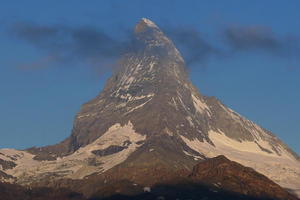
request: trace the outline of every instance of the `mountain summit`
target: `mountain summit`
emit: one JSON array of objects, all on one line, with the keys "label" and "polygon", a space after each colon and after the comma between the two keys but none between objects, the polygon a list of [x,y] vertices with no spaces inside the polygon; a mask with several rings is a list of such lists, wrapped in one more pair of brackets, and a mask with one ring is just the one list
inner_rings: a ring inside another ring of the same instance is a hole
[{"label": "mountain summit", "polygon": [[[121,178],[142,184],[155,184],[159,180],[167,177],[170,172],[180,170],[191,170],[196,163],[202,160],[219,155],[225,155],[230,159],[255,169],[268,177],[282,186],[293,189],[299,189],[300,181],[300,164],[299,157],[293,152],[273,134],[241,116],[213,97],[207,97],[202,95],[189,79],[184,60],[172,41],[164,34],[156,24],[144,17],[136,26],[134,31],[138,48],[123,55],[118,62],[119,68],[107,82],[102,92],[96,97],[82,106],[75,119],[71,136],[59,144],[40,148],[32,148],[25,151],[6,149],[0,151],[0,158],[10,165],[3,171],[16,182],[22,184],[42,181],[47,177],[54,182],[61,178],[79,180],[94,174],[103,176],[116,170],[126,172]],[[162,173],[153,173],[153,168]]]},{"label": "mountain summit", "polygon": [[142,18],[138,24],[136,25],[135,29],[135,33],[139,33],[145,31],[145,29],[155,29],[159,30],[158,26],[150,20],[145,18]]}]

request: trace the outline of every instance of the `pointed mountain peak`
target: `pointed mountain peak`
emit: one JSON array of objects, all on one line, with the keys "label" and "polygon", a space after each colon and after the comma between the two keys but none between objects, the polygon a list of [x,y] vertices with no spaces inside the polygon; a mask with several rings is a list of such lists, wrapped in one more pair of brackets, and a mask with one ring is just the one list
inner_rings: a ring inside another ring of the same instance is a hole
[{"label": "pointed mountain peak", "polygon": [[[143,48],[145,50],[150,50],[151,54],[161,56],[159,57],[165,56],[169,56],[169,60],[170,59],[174,61],[178,61],[184,63],[184,61],[181,55],[177,49],[174,44],[164,33],[155,23],[148,19],[144,18],[143,17],[135,27],[134,33],[139,45],[138,46]],[[152,55],[147,55],[150,56]]]},{"label": "pointed mountain peak", "polygon": [[146,18],[143,18],[139,21],[146,24],[148,25],[146,26],[157,28],[159,27],[152,21]]},{"label": "pointed mountain peak", "polygon": [[159,30],[158,26],[153,22],[150,20],[146,18],[142,18],[139,22],[135,27],[135,32],[138,33],[143,32],[148,29],[151,28],[157,29]]}]

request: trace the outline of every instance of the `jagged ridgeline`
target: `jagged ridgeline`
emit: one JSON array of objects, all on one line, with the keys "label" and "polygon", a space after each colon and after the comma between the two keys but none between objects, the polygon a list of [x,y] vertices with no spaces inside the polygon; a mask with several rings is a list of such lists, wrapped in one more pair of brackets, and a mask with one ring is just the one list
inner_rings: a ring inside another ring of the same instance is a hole
[{"label": "jagged ridgeline", "polygon": [[160,181],[159,177],[144,175],[142,179],[135,173],[139,171],[149,171],[158,168],[165,173],[169,173],[179,170],[191,170],[193,166],[201,160],[220,155],[225,155],[230,159],[253,168],[284,187],[296,190],[300,188],[300,166],[299,157],[274,135],[251,121],[246,119],[223,104],[215,98],[203,96],[189,79],[184,60],[172,41],[151,21],[143,18],[136,26],[134,31],[136,42],[135,48],[124,54],[118,61],[119,68],[107,82],[102,92],[93,99],[82,106],[75,119],[71,136],[57,145],[38,148],[33,148],[22,151],[7,149],[0,150],[0,158],[6,167],[2,169],[8,180],[23,184],[43,183],[47,179],[47,184],[54,183],[62,179],[82,180],[91,175],[103,176],[117,169],[126,172],[126,179],[141,184],[154,184]]}]

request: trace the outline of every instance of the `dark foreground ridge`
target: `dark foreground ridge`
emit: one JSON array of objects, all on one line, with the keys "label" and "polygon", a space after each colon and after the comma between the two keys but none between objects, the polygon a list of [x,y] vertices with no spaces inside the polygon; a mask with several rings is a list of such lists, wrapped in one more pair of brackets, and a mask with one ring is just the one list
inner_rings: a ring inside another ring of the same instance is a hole
[{"label": "dark foreground ridge", "polygon": [[[136,186],[130,187],[130,184],[125,182],[119,186],[118,185],[110,186],[120,192],[120,194],[114,195],[104,199],[187,199],[218,199],[222,200],[231,199],[273,199],[296,200],[297,198],[292,195],[263,175],[250,168],[244,166],[238,163],[231,161],[224,156],[221,155],[198,163],[191,172],[178,172],[176,177],[174,176],[164,182],[166,183],[154,185],[150,193],[145,193],[135,194],[134,190],[138,190],[137,188],[133,189],[130,196],[129,191]],[[103,190],[99,195],[105,194]],[[98,197],[93,199],[102,199]],[[121,191],[125,192],[123,195]]]},{"label": "dark foreground ridge", "polygon": [[57,190],[50,188],[43,188],[27,189],[21,186],[15,184],[1,183],[0,181],[0,200],[87,200],[81,194],[74,192],[64,188]]},{"label": "dark foreground ridge", "polygon": [[187,199],[196,199],[217,200],[229,200],[233,199],[240,200],[266,200],[269,198],[256,198],[238,194],[220,191],[213,190],[212,188],[206,187],[202,185],[193,184],[171,185],[160,185],[152,188],[150,192],[143,192],[139,194],[133,195],[128,195],[118,194],[104,198],[100,197],[99,198],[99,194],[89,198],[84,197],[81,194],[63,189],[59,190],[55,190],[50,188],[37,188],[30,190],[17,185],[10,184],[4,183],[0,183],[0,200],[164,200]]},{"label": "dark foreground ridge", "polygon": [[[126,172],[119,169],[118,173],[119,179],[105,183],[102,176],[93,176],[85,180],[72,182],[66,182],[62,184],[66,187],[71,188],[75,191],[61,189],[37,188],[30,190],[17,185],[1,184],[0,191],[0,200],[36,199],[81,200],[147,200],[153,199],[162,200],[184,199],[229,200],[233,199],[238,200],[297,200],[297,198],[266,177],[252,169],[241,165],[228,159],[224,156],[219,156],[198,163],[191,172],[182,170],[169,174],[164,174],[156,168],[153,168],[153,172],[143,170],[146,175],[150,173],[157,173],[157,176],[162,177],[162,181],[156,183],[149,186],[137,184],[126,177]],[[114,170],[113,174],[117,174]]]}]

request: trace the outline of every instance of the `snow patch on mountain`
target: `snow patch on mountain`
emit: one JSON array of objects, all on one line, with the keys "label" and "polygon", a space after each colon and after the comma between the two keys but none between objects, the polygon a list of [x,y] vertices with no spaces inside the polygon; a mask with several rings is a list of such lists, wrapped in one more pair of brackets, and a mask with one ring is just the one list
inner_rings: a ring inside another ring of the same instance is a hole
[{"label": "snow patch on mountain", "polygon": [[129,141],[133,143],[139,142],[145,140],[146,136],[145,135],[141,135],[135,132],[133,128],[133,126],[131,122],[127,122],[129,123],[124,126],[119,125],[121,124],[116,124],[109,128],[108,131],[99,138],[89,145],[85,147],[79,149],[78,152],[90,152],[94,150],[100,149],[104,149],[112,145],[117,145],[122,146],[122,145],[125,141]]},{"label": "snow patch on mountain", "polygon": [[[239,141],[232,139],[228,137],[221,131],[217,132],[211,131],[209,133],[209,138],[214,142],[212,143],[225,146],[229,146],[233,149],[235,149],[239,151],[250,152],[265,155],[278,157],[278,155],[274,152],[273,152],[272,148],[269,143],[265,141],[260,139],[254,142],[255,141]],[[287,153],[286,151],[281,157],[285,156],[289,157]],[[269,152],[261,150],[263,148],[269,151]]]},{"label": "snow patch on mountain", "polygon": [[131,113],[132,112],[140,108],[141,108],[150,101],[153,99],[151,98],[149,99],[145,102],[137,106],[132,108],[127,112],[125,114]]},{"label": "snow patch on mountain", "polygon": [[27,152],[14,149],[0,149],[0,158],[4,160],[13,162],[17,165],[12,169],[2,170],[6,173],[10,175],[18,177],[18,176],[22,176],[23,172],[23,169],[30,169],[34,167],[39,164],[39,161],[37,161],[32,158],[35,156]]},{"label": "snow patch on mountain", "polygon": [[202,101],[193,94],[191,95],[193,100],[194,106],[199,113],[203,113],[206,112],[210,117],[211,115],[210,111],[211,112],[208,106]]}]

